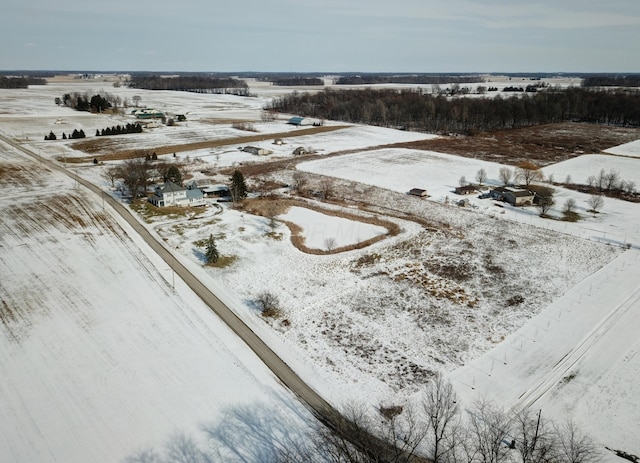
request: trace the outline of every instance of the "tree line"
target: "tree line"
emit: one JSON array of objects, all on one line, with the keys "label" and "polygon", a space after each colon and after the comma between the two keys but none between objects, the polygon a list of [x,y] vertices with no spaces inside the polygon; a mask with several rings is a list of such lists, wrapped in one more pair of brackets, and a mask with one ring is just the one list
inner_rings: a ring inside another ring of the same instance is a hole
[{"label": "tree line", "polygon": [[275,79],[271,81],[273,84],[279,86],[323,86],[324,82],[322,79],[314,77],[294,77],[290,78]]},{"label": "tree line", "polygon": [[264,109],[298,114],[303,116],[388,127],[395,127],[431,133],[454,133],[470,135],[478,132],[525,127],[534,125],[572,121],[635,127],[640,126],[640,91],[630,90],[601,90],[578,88],[548,88],[543,91],[529,92],[523,95],[487,98],[448,98],[443,95],[428,94],[418,90],[369,89],[361,90],[338,90],[328,89],[314,94],[306,93],[294,93],[275,99]]},{"label": "tree line", "polygon": [[165,463],[177,461],[202,462],[224,461],[229,463],[255,461],[266,463],[416,463],[421,462],[444,463],[594,463],[601,461],[601,452],[597,445],[572,422],[557,423],[545,417],[541,411],[526,410],[509,412],[489,401],[478,401],[464,411],[450,383],[438,377],[424,390],[418,406],[381,406],[376,410],[367,410],[362,406],[354,405],[346,407],[339,416],[328,417],[325,423],[318,421],[309,422],[306,432],[288,432],[275,424],[288,421],[273,410],[262,410],[258,407],[231,410],[223,414],[223,419],[203,427],[209,445],[206,449],[198,445],[195,440],[183,434],[175,435],[167,444],[164,452],[151,449],[143,450],[125,460],[126,463]]},{"label": "tree line", "polygon": [[245,96],[249,94],[248,84],[243,80],[230,77],[216,77],[204,75],[191,75],[172,77],[153,75],[138,75],[132,77],[128,83],[128,87],[151,90],[160,90],[187,91],[201,93],[221,93]]},{"label": "tree line", "polygon": [[640,87],[640,74],[636,74],[632,75],[621,76],[601,75],[591,76],[584,78],[582,85],[585,87],[604,87],[608,86],[625,87]]},{"label": "tree line", "polygon": [[10,77],[0,76],[0,88],[7,89],[28,88],[29,85],[46,85],[46,80],[43,78],[28,76]]},{"label": "tree line", "polygon": [[400,75],[380,74],[364,74],[360,75],[352,75],[342,76],[337,79],[335,83],[339,85],[355,85],[378,84],[390,83],[405,84],[460,84],[484,82],[484,79],[478,75],[462,76],[423,74]]}]

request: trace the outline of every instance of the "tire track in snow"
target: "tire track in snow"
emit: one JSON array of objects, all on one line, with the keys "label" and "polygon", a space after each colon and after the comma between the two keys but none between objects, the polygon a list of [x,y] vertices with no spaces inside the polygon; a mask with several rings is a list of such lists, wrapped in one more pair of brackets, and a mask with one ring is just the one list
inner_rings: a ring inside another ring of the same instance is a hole
[{"label": "tire track in snow", "polygon": [[625,313],[640,303],[640,287],[638,287],[628,296],[624,300],[617,304],[613,310],[604,318],[575,346],[571,349],[557,362],[553,366],[550,371],[546,374],[534,385],[521,394],[513,408],[516,409],[524,409],[530,407],[557,385],[559,381],[569,373],[571,369],[583,359],[591,350],[609,331]]}]

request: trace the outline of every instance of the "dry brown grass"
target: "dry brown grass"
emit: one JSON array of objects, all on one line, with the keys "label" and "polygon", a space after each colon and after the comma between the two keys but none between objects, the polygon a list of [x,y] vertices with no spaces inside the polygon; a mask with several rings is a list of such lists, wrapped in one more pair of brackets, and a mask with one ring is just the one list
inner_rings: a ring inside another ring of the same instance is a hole
[{"label": "dry brown grass", "polygon": [[640,129],[608,126],[583,123],[558,123],[508,130],[504,130],[470,136],[444,137],[416,142],[395,144],[391,146],[435,151],[514,165],[519,162],[527,160],[543,166],[569,159],[585,153],[597,153],[620,144],[640,139]]}]

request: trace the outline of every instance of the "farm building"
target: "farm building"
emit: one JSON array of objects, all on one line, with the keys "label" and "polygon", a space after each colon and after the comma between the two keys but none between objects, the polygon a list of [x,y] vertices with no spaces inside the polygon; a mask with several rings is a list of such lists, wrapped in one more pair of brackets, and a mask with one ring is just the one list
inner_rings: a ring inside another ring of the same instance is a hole
[{"label": "farm building", "polygon": [[459,195],[468,195],[473,194],[477,191],[477,187],[474,185],[468,184],[470,185],[459,186],[454,189],[455,193]]},{"label": "farm building", "polygon": [[219,185],[209,185],[201,187],[201,190],[206,197],[219,198],[224,198],[230,196],[230,191],[228,185],[217,184]]},{"label": "farm building", "polygon": [[146,108],[144,109],[135,109],[130,113],[138,119],[155,119],[153,118],[159,119],[165,116],[163,112],[153,109]]},{"label": "farm building", "polygon": [[260,156],[268,155],[273,153],[272,151],[267,149],[253,146],[246,146],[242,148],[242,151],[245,152],[255,155],[262,155]]},{"label": "farm building", "polygon": [[322,125],[320,121],[316,119],[302,117],[298,116],[294,116],[289,119],[287,123],[292,125],[299,126],[303,126]]},{"label": "farm building", "polygon": [[506,187],[498,187],[491,190],[490,194],[493,199],[504,201],[514,206],[518,206],[531,205],[535,195],[530,190]]},{"label": "farm building", "polygon": [[149,201],[157,207],[176,206],[197,206],[204,205],[204,197],[202,191],[197,188],[186,188],[172,182],[167,182],[162,186],[157,186],[154,195],[149,198]]},{"label": "farm building", "polygon": [[410,195],[421,197],[428,197],[427,190],[419,188],[413,188],[407,193]]}]

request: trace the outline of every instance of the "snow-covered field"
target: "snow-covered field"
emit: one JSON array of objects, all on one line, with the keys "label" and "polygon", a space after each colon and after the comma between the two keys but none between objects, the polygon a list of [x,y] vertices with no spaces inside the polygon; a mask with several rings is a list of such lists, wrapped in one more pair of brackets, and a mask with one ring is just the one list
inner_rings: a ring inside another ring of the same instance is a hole
[{"label": "snow-covered field", "polygon": [[[322,154],[355,149],[353,154],[318,159],[296,166],[315,182],[315,175],[333,177],[334,193],[354,204],[368,204],[366,211],[344,206],[347,213],[376,216],[396,223],[402,231],[363,249],[328,255],[308,255],[292,246],[289,229],[282,223],[272,232],[270,221],[229,207],[208,207],[194,217],[179,219],[157,218],[148,225],[203,281],[236,302],[233,307],[300,375],[334,404],[364,400],[373,407],[412,401],[436,371],[445,371],[465,400],[488,395],[508,408],[532,403],[554,417],[570,414],[604,444],[640,454],[640,413],[633,383],[640,373],[637,333],[640,308],[637,277],[640,218],[639,205],[608,199],[599,215],[587,214],[586,196],[558,188],[553,215],[558,216],[566,198],[575,198],[582,221],[572,223],[539,218],[536,209],[518,209],[470,196],[471,208],[456,207],[454,189],[462,175],[472,182],[480,167],[488,173],[487,185],[497,184],[499,164],[438,153],[376,147],[429,136],[373,127],[354,126],[333,132],[286,139],[283,146],[262,142],[278,157],[288,157],[295,146],[311,146]],[[170,272],[100,207],[99,198],[90,198],[69,179],[38,170],[31,162],[22,161],[18,168],[33,173],[27,180],[9,184],[10,174],[0,178],[15,191],[2,199],[2,294],[11,315],[3,317],[1,375],[2,408],[0,458],[4,461],[85,460],[116,461],[143,447],[161,447],[177,430],[202,439],[199,428],[234,410],[261,410],[281,414],[294,430],[304,413],[258,361],[177,280],[173,291]],[[255,98],[106,89],[130,97],[139,93],[147,106],[187,114],[188,124],[149,130],[142,139],[126,136],[133,147],[248,135],[231,127],[229,119],[253,120],[260,133],[296,132],[282,121],[260,123],[260,111],[272,88]],[[53,128],[82,126],[88,135],[109,123],[111,116],[76,113],[53,104],[53,98],[76,87],[74,83],[15,91],[0,90],[2,130],[45,157],[76,156],[69,141],[43,142],[42,137]],[[383,231],[304,208],[290,208],[285,217],[304,229],[308,245],[326,249],[326,239],[349,235],[348,245]],[[604,155],[604,164],[587,155],[544,169],[560,181],[569,173],[575,181],[614,167],[628,180],[640,179],[640,160]],[[208,170],[263,160],[239,151],[233,146],[179,153],[178,159],[196,179]],[[213,233],[221,255],[234,258],[228,268],[203,267],[200,241]],[[262,319],[255,305],[256,296],[267,290],[280,298],[282,318]],[[101,166],[76,167],[74,172],[109,190]],[[429,199],[405,195],[411,187],[427,188]],[[270,174],[272,179],[288,184],[290,171]],[[2,165],[19,162],[7,154]],[[95,82],[76,84],[97,89]]]},{"label": "snow-covered field", "polygon": [[147,448],[160,448],[181,433],[213,452],[224,452],[224,446],[212,437],[225,423],[225,415],[246,414],[247,426],[261,421],[265,413],[287,422],[293,434],[308,414],[243,343],[213,315],[180,281],[172,282],[171,272],[157,260],[131,230],[102,209],[99,198],[75,187],[71,179],[39,168],[35,162],[21,160],[5,145],[0,146],[3,190],[13,192],[0,202],[0,292],[1,300],[0,317],[0,462],[85,461],[116,462]]}]

